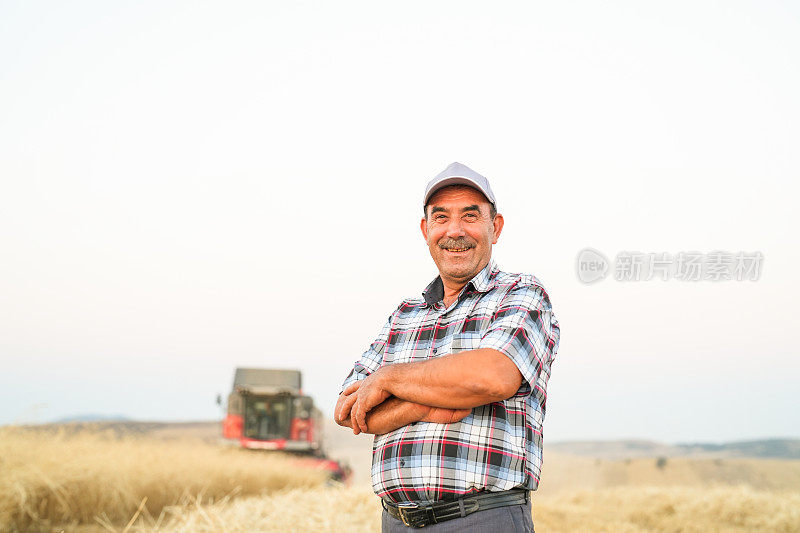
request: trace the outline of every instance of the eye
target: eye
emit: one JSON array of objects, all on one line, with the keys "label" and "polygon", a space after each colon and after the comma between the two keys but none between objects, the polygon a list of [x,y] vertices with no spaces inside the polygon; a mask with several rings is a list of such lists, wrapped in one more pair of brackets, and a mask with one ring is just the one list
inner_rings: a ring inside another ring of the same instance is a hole
[{"label": "eye", "polygon": [[467,213],[464,218],[470,221],[473,221],[477,219],[477,214],[473,213]]}]

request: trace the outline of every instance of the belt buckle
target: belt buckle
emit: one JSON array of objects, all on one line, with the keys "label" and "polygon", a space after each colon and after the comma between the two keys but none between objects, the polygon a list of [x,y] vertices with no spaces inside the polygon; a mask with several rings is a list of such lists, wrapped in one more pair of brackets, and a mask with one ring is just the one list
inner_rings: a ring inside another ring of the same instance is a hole
[{"label": "belt buckle", "polygon": [[416,502],[403,502],[397,504],[398,512],[403,523],[405,525],[408,527],[415,527],[408,520],[405,514],[405,511],[414,510],[420,507]]}]

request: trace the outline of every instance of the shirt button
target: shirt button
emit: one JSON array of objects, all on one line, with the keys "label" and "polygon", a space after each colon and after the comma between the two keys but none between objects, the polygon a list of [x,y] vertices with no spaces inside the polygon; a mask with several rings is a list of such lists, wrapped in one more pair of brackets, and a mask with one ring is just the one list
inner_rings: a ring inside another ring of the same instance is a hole
[{"label": "shirt button", "polygon": [[436,354],[438,352],[438,348],[434,348],[433,353],[434,354]]}]

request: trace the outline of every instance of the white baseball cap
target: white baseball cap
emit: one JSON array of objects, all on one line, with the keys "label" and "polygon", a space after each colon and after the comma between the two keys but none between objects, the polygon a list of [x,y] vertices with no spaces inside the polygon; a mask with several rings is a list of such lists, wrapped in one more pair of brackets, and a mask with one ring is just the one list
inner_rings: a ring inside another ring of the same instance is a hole
[{"label": "white baseball cap", "polygon": [[458,162],[453,162],[449,166],[430,181],[427,186],[424,197],[423,206],[427,206],[428,202],[435,192],[444,187],[452,185],[466,185],[477,189],[482,192],[491,203],[497,208],[497,204],[494,194],[491,189],[488,179],[466,166]]}]

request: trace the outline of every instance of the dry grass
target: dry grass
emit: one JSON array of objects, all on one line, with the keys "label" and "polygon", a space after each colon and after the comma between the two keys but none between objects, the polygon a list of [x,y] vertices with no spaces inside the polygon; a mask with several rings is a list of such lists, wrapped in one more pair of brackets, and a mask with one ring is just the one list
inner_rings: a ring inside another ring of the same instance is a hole
[{"label": "dry grass", "polygon": [[678,486],[701,487],[713,487],[722,485],[737,486],[745,485],[758,490],[777,491],[789,490],[800,491],[800,460],[739,458],[667,458],[664,468],[657,467],[657,458],[639,458],[627,460],[606,460],[552,453],[545,449],[542,482],[537,492],[541,495],[554,495],[563,491],[574,492],[579,490],[602,489],[611,487],[642,486],[673,487]]},{"label": "dry grass", "polygon": [[175,514],[162,531],[172,533],[206,532],[223,533],[310,531],[345,532],[371,532],[380,531],[380,506],[376,496],[367,487],[356,489],[326,487],[313,489],[298,489],[277,493],[266,498],[244,498],[228,503],[196,507],[181,514]]},{"label": "dry grass", "polygon": [[56,525],[74,528],[81,524],[105,524],[106,528],[124,526],[139,509],[140,521],[155,524],[165,519],[168,507],[216,502],[230,497],[263,494],[287,488],[320,486],[326,477],[322,472],[297,467],[283,457],[223,448],[188,440],[165,441],[133,436],[119,438],[111,434],[83,432],[69,435],[63,431],[47,432],[0,427],[0,531],[31,530],[47,530]]},{"label": "dry grass", "polygon": [[[322,472],[304,469],[279,456],[222,448],[195,440],[168,439],[84,432],[72,433],[0,428],[0,531],[167,532],[375,531],[380,529],[380,505],[368,487],[350,488],[325,486]],[[534,494],[534,519],[538,533],[583,531],[656,532],[691,532],[800,531],[800,484],[796,484],[799,463],[754,460],[718,461],[670,460],[659,469],[654,459],[626,461],[600,461],[566,456],[552,457],[544,478],[556,482]]]},{"label": "dry grass", "polygon": [[[800,493],[758,491],[745,487],[692,488],[686,487],[634,487],[577,492],[558,497],[534,498],[534,522],[538,533],[595,532],[793,532],[800,531]],[[380,530],[380,505],[369,489],[342,489],[318,488],[295,490],[274,495],[268,498],[248,498],[224,504],[203,506],[174,517],[164,531],[171,532],[226,532],[230,533],[300,531],[326,531],[371,532]]]},{"label": "dry grass", "polygon": [[746,486],[736,487],[723,486],[713,488],[683,487],[621,487],[602,490],[584,491],[534,500],[534,517],[537,531],[548,532],[590,531],[595,532],[783,532],[800,532],[800,492],[776,491],[757,491]]}]

